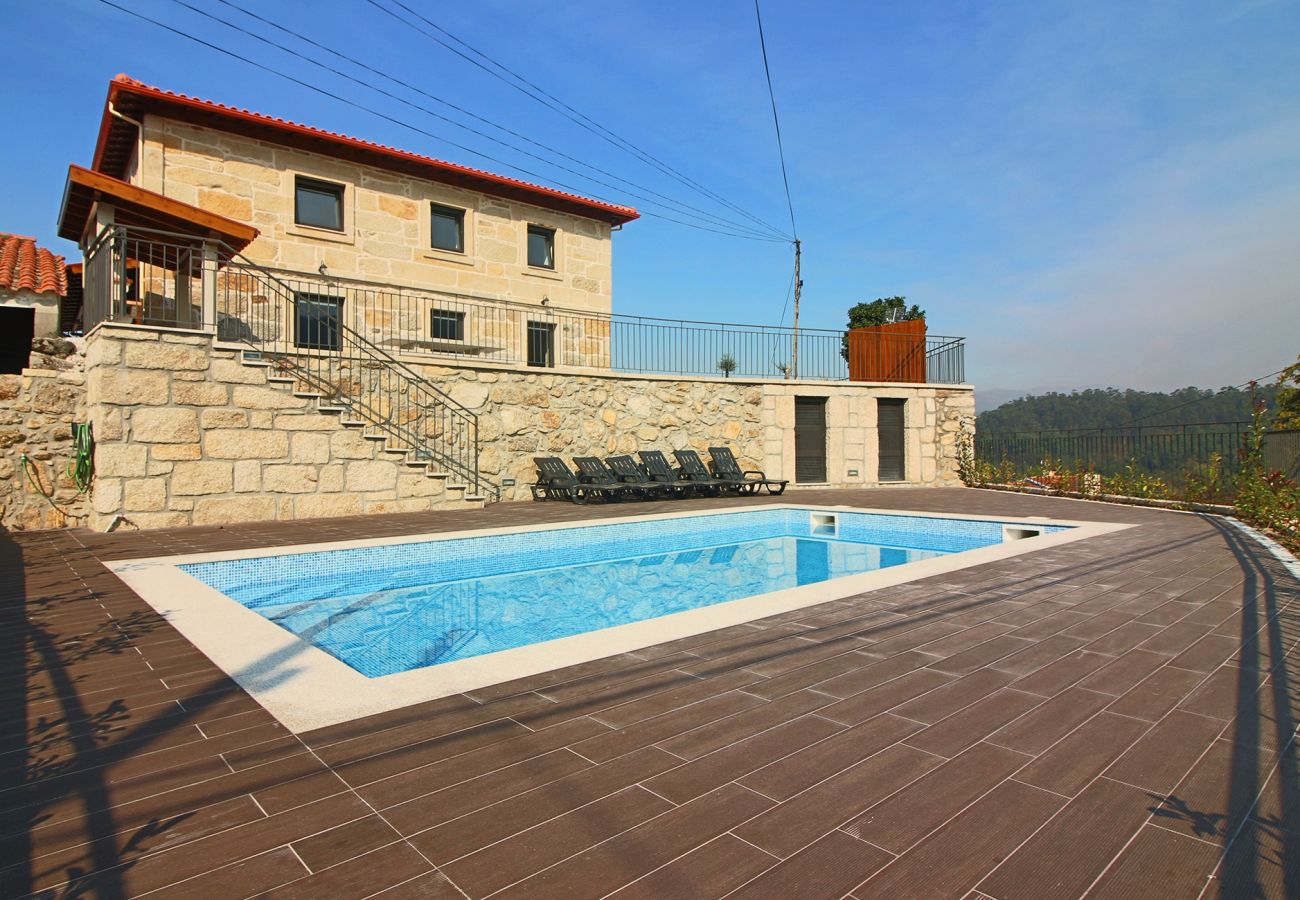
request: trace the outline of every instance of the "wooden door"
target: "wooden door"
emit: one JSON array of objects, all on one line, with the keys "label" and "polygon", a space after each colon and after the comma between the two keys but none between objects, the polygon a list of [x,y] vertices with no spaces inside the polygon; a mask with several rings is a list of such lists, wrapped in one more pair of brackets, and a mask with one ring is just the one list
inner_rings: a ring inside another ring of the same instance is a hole
[{"label": "wooden door", "polygon": [[826,397],[795,397],[795,448],[796,464],[795,479],[797,483],[823,483],[827,481],[826,464]]},{"label": "wooden door", "polygon": [[905,481],[905,399],[877,399],[877,428],[879,443],[879,462],[878,481]]}]

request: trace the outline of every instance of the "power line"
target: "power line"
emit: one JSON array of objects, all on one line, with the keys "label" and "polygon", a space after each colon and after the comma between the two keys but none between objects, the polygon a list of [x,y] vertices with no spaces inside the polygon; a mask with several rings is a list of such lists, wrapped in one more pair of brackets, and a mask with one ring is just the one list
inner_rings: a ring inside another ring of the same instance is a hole
[{"label": "power line", "polygon": [[[508,149],[587,180],[628,194],[653,205],[663,205],[648,197],[591,176],[519,147],[455,120],[294,50],[183,0],[171,0],[176,4],[253,39],[418,111]],[[297,38],[432,99],[501,131],[512,134],[552,152],[626,183],[632,183],[517,134],[511,130],[407,84],[359,61],[326,47],[299,33],[292,31],[225,0],[218,1]],[[743,232],[756,238],[767,238],[752,228],[664,196],[671,211],[681,215],[702,219],[711,225]],[[672,209],[673,205],[684,209]]]},{"label": "power line", "polygon": [[783,143],[766,50],[759,1],[755,0],[755,10],[761,51],[771,106],[785,191],[793,236],[797,242],[798,236],[784,155]]},{"label": "power line", "polygon": [[[443,142],[478,157],[537,179],[551,182],[568,190],[586,193],[584,189],[571,186],[431,132],[320,87],[316,85],[156,20],[120,5],[112,0],[97,0],[102,4],[154,25],[169,32],[336,101],[432,139]],[[780,239],[756,237],[731,231],[727,231],[681,220],[664,214],[645,211],[646,216],[721,235],[763,241],[784,242]],[[595,195],[594,199],[607,203],[612,201]]]},{"label": "power line", "polygon": [[[1130,420],[1127,424],[1120,426],[1107,426],[1110,427],[1127,427],[1137,422],[1145,420],[1213,398],[1216,394],[1212,393],[1208,396],[1200,397],[1139,417]],[[1239,390],[1280,374],[1287,370],[1284,368],[1260,377],[1251,379],[1239,385],[1222,389],[1216,393],[1221,393],[1225,390]]]},{"label": "power line", "polygon": [[643,162],[782,237],[788,237],[779,229],[705,187],[547,92],[523,76],[457,37],[399,0],[391,0],[396,6],[447,37],[487,63],[481,62],[374,0],[366,0],[373,6],[490,75],[559,114],[618,148],[631,154]]}]

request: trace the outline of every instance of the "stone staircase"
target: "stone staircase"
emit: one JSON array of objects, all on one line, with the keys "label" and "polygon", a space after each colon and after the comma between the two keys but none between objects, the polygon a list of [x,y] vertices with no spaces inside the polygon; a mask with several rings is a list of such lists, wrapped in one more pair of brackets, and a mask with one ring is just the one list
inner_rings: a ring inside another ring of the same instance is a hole
[{"label": "stone staircase", "polygon": [[390,458],[394,463],[423,474],[425,478],[441,483],[444,492],[442,497],[430,496],[431,501],[437,501],[440,508],[482,508],[489,500],[484,493],[476,493],[471,485],[454,480],[451,474],[438,468],[435,462],[422,456],[419,451],[403,444],[400,439],[377,428],[371,423],[356,416],[345,400],[328,396],[325,392],[295,375],[292,368],[277,366],[275,362],[256,351],[244,351],[239,355],[242,366],[266,371],[266,384],[280,387],[294,397],[314,405],[315,411],[325,416],[335,417],[339,428],[358,431],[363,439],[377,444],[377,456]]}]

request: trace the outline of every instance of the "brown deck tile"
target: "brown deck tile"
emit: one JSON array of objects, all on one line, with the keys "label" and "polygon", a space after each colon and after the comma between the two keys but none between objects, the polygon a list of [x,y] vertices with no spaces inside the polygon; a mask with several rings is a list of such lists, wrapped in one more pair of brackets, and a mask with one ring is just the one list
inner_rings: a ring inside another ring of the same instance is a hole
[{"label": "brown deck tile", "polygon": [[[408,844],[398,842],[370,851],[339,864],[283,885],[261,896],[258,900],[313,900],[324,897],[369,897],[388,888],[396,895],[451,898],[464,897],[446,878],[435,871],[423,857]],[[425,874],[431,878],[422,884],[414,884],[413,879]]]},{"label": "brown deck tile", "polygon": [[1037,670],[1013,683],[1015,689],[1048,697],[1054,696],[1075,684],[1091,673],[1113,661],[1113,657],[1093,653],[1086,650],[1076,650],[1056,661]]},{"label": "brown deck tile", "polygon": [[210,870],[183,882],[166,887],[152,894],[156,898],[173,898],[189,900],[219,900],[233,896],[252,896],[293,881],[308,873],[290,849],[281,847],[227,866]]},{"label": "brown deck tile", "polygon": [[1211,845],[1181,836],[1159,828],[1148,826],[1143,828],[1112,864],[1090,892],[1090,896],[1141,899],[1155,897],[1192,899],[1199,897],[1219,861],[1219,851]]},{"label": "brown deck tile", "polygon": [[771,805],[771,801],[734,784],[727,784],[686,804],[515,884],[498,895],[502,900],[543,896],[598,896],[627,884],[760,813]]},{"label": "brown deck tile", "polygon": [[[68,893],[313,896],[449,897],[465,895],[435,864],[459,869],[471,895],[520,877],[507,894],[717,896],[736,889],[768,896],[963,894],[1013,850],[1003,869],[1063,874],[1066,896],[1104,871],[1100,894],[1180,893],[1235,834],[1210,890],[1280,897],[1298,891],[1290,768],[1275,766],[1300,717],[1300,695],[1289,681],[1300,666],[1300,590],[1280,566],[1207,518],[977,490],[791,491],[797,502],[1132,522],[1134,529],[885,589],[320,729],[295,738],[104,567],[100,560],[338,540],[364,531],[378,536],[590,518],[594,511],[563,504],[501,504],[475,513],[443,512],[107,535],[78,531],[0,535],[0,638],[19,667],[0,686],[0,894],[21,895],[76,879]],[[1041,757],[962,809],[1003,773],[973,764],[984,754],[1017,759],[1015,748]],[[881,849],[845,830],[866,814],[893,823]],[[341,773],[378,805],[396,809],[405,840],[351,792]],[[683,507],[649,502],[600,508],[608,518]],[[1195,759],[1197,718],[1224,733]],[[763,498],[692,500],[699,509],[753,506]],[[1144,786],[1131,789],[1096,771],[1107,763]],[[1139,802],[1137,811],[1098,796],[1108,786]],[[1036,875],[1014,880],[1020,890],[1053,883]],[[890,862],[888,850],[936,827]],[[769,840],[784,862],[741,837]],[[1112,705],[1089,718],[1092,696]],[[1022,845],[1065,802],[1070,806]]]},{"label": "brown deck tile", "polygon": [[776,800],[785,800],[822,781],[858,763],[919,729],[920,724],[885,713],[852,727],[738,779],[740,784]]},{"label": "brown deck tile", "polygon": [[1211,672],[1227,660],[1240,646],[1239,641],[1233,638],[1208,633],[1170,661],[1171,666],[1203,672]]},{"label": "brown deck tile", "polygon": [[903,897],[922,899],[961,897],[978,883],[993,866],[1018,846],[1066,803],[1065,798],[1013,781],[1008,780],[924,839],[916,846],[853,891],[853,896],[862,900]]},{"label": "brown deck tile", "polygon": [[[595,762],[604,762],[632,751],[664,740],[690,730],[763,704],[764,700],[742,691],[732,690],[651,718],[644,719],[624,728],[606,732],[571,745],[570,749]],[[553,728],[540,733],[544,735],[557,729]]]},{"label": "brown deck tile", "polygon": [[1112,697],[1079,688],[1070,688],[990,735],[987,739],[994,744],[1032,754],[1040,753],[1091,717],[1112,701]]},{"label": "brown deck tile", "polygon": [[934,724],[906,739],[907,744],[932,753],[951,757],[1032,709],[1046,702],[1043,697],[1003,688],[980,701]]},{"label": "brown deck tile", "polygon": [[990,875],[976,885],[981,891],[1003,900],[1013,900],[1046,897],[1080,897],[1129,841],[1150,815],[1151,800],[1144,791],[1100,777],[1068,804],[1044,827],[1021,846]]},{"label": "brown deck tile", "polygon": [[1202,673],[1166,666],[1159,669],[1111,704],[1109,710],[1116,713],[1156,721],[1160,719],[1185,699],[1207,677]]},{"label": "brown deck tile", "polygon": [[820,839],[749,882],[729,896],[735,900],[764,900],[775,897],[838,897],[892,860],[891,854],[837,831],[832,831]]},{"label": "brown deck tile", "polygon": [[637,786],[632,786],[444,865],[443,870],[454,883],[472,896],[486,896],[613,837],[674,808],[673,804]]},{"label": "brown deck tile", "polygon": [[841,700],[818,711],[818,715],[846,725],[856,725],[891,708],[925,694],[952,681],[952,676],[928,669],[917,669],[879,686]]},{"label": "brown deck tile", "polygon": [[1088,689],[1117,696],[1124,694],[1167,662],[1168,658],[1162,655],[1140,650],[1131,650],[1117,657],[1079,682],[1078,686]]},{"label": "brown deck tile", "polygon": [[590,762],[567,750],[557,750],[542,756],[520,762],[441,790],[400,802],[382,810],[386,819],[404,834],[410,834],[433,826],[591,767]]},{"label": "brown deck tile", "polygon": [[681,760],[655,748],[644,748],[601,766],[591,768],[414,834],[410,841],[439,865],[483,848],[555,817],[560,816],[675,767]]},{"label": "brown deck tile", "polygon": [[610,900],[661,900],[674,897],[722,897],[778,862],[776,858],[729,834],[723,834],[610,895]]},{"label": "brown deck tile", "polygon": [[1067,796],[1074,796],[1117,759],[1152,726],[1148,722],[1102,711],[1043,753],[1015,776],[1017,780]]},{"label": "brown deck tile", "polygon": [[941,825],[1031,760],[1031,756],[980,742],[931,771],[907,787],[877,804],[853,821],[842,827],[845,832],[896,854],[902,853],[931,831]]},{"label": "brown deck tile", "polygon": [[885,683],[934,661],[934,657],[915,651],[909,651],[881,660],[873,660],[864,666],[838,676],[822,681],[811,686],[813,690],[838,698],[845,698]]},{"label": "brown deck tile", "polygon": [[657,746],[683,759],[692,760],[824,707],[835,701],[834,697],[806,690],[790,694],[770,702],[709,723],[660,742]]},{"label": "brown deck tile", "polygon": [[1105,772],[1107,777],[1161,793],[1172,789],[1225,727],[1222,721],[1175,710],[1162,720]]},{"label": "brown deck tile", "polygon": [[812,715],[787,722],[687,763],[645,782],[647,788],[675,803],[683,803],[843,730],[842,726]]},{"label": "brown deck tile", "polygon": [[890,747],[795,796],[734,831],[738,836],[777,856],[786,857],[811,843],[835,827],[852,819],[884,797],[930,771],[943,762],[942,758],[902,745]]},{"label": "brown deck tile", "polygon": [[300,859],[311,871],[316,872],[374,850],[402,840],[401,836],[378,815],[370,815],[292,843],[291,846]]}]

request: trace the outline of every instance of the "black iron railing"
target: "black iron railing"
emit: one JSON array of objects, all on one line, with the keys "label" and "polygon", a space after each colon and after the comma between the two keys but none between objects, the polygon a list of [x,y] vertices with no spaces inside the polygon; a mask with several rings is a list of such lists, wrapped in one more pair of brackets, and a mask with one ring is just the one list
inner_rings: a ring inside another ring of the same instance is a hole
[{"label": "black iron railing", "polygon": [[1118,473],[1131,464],[1140,471],[1164,477],[1178,477],[1191,464],[1204,465],[1216,459],[1224,472],[1234,472],[1239,463],[1239,455],[1249,423],[1196,423],[1172,426],[1137,426],[1122,428],[1003,433],[976,432],[975,449],[977,460],[993,463],[1011,462],[1021,470],[1052,462],[1067,466],[1083,465],[1105,475]]}]

